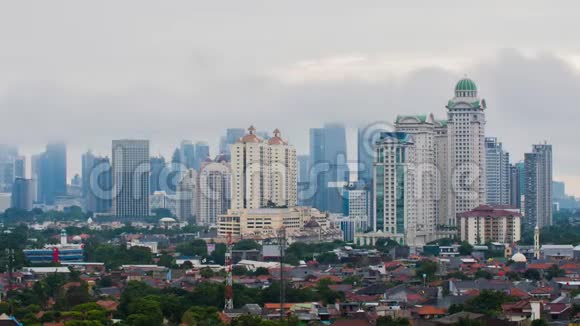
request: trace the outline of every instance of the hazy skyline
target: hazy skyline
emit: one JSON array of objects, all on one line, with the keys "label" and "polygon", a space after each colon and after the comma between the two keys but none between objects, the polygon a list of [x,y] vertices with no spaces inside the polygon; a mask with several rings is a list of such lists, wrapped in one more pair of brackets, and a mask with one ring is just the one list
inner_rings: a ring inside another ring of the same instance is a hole
[{"label": "hazy skyline", "polygon": [[[308,129],[329,122],[342,122],[349,128],[349,149],[356,148],[354,128],[378,121],[393,121],[397,114],[431,113],[445,119],[447,100],[453,96],[454,83],[466,74],[478,84],[479,95],[488,101],[486,135],[500,138],[513,161],[521,160],[532,144],[547,141],[554,145],[554,179],[566,181],[568,192],[580,196],[580,152],[573,136],[580,113],[580,43],[575,32],[580,29],[576,13],[580,3],[562,0],[557,6],[545,1],[526,1],[471,3],[463,1],[422,2],[416,6],[379,1],[365,2],[365,6],[351,1],[231,2],[175,1],[104,1],[89,3],[58,1],[4,2],[0,14],[0,114],[1,118],[0,143],[16,143],[27,156],[41,151],[48,140],[65,140],[68,144],[69,175],[80,172],[80,154],[88,149],[110,156],[112,138],[150,138],[152,154],[169,156],[182,139],[209,141],[213,155],[226,128],[254,125],[260,130],[271,131],[278,127],[301,154],[308,151]],[[351,149],[350,160],[357,158]]]}]

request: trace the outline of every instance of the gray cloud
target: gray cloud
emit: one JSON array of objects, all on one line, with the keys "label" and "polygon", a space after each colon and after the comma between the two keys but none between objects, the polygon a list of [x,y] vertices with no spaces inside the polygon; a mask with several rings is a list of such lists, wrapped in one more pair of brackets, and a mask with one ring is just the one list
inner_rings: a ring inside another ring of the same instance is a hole
[{"label": "gray cloud", "polygon": [[[308,129],[328,121],[340,121],[353,128],[379,120],[393,120],[396,114],[432,112],[441,119],[445,117],[445,105],[452,94],[455,81],[466,73],[477,82],[481,95],[487,99],[488,135],[499,137],[516,160],[535,143],[546,140],[555,145],[556,174],[572,179],[580,176],[576,168],[580,162],[574,135],[580,114],[576,107],[580,100],[580,78],[570,59],[580,51],[572,31],[579,29],[576,19],[565,19],[575,11],[570,8],[531,2],[503,4],[502,11],[489,4],[473,8],[462,2],[427,3],[418,8],[375,2],[364,8],[342,1],[272,4],[252,1],[231,5],[175,0],[171,5],[150,1],[115,3],[116,11],[109,10],[113,3],[81,4],[77,2],[56,1],[49,4],[40,1],[36,12],[17,2],[0,12],[0,37],[3,41],[0,57],[0,141],[16,143],[26,149],[37,150],[48,140],[65,139],[69,142],[72,172],[79,169],[81,151],[91,148],[107,154],[111,139],[119,137],[144,137],[152,140],[153,151],[168,155],[181,139],[208,140],[214,148],[225,127],[244,127],[254,123],[259,129],[272,130],[277,127],[304,153],[308,149]],[[470,24],[461,25],[467,15]],[[580,195],[580,183],[575,190]]]}]

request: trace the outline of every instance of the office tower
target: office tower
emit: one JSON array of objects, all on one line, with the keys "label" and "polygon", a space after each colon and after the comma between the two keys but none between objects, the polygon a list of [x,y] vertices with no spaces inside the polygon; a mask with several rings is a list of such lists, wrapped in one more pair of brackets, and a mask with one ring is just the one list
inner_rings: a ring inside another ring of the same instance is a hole
[{"label": "office tower", "polygon": [[280,131],[276,129],[273,137],[266,141],[256,135],[254,127],[249,127],[248,133],[231,146],[231,154],[232,162],[231,209],[258,208],[276,206],[294,207],[297,203],[297,165],[295,148],[282,139]]},{"label": "office tower", "polygon": [[194,222],[197,209],[197,172],[193,169],[189,169],[185,171],[181,180],[178,184],[176,194],[176,216],[181,221],[187,221]]},{"label": "office tower", "polygon": [[33,206],[33,184],[31,179],[16,178],[12,187],[11,206],[13,208],[20,209],[28,211],[32,210]]},{"label": "office tower", "polygon": [[188,169],[195,168],[196,160],[195,147],[192,142],[187,140],[183,140],[180,145],[180,160]]},{"label": "office tower", "polygon": [[435,239],[436,235],[438,218],[438,200],[437,195],[439,187],[437,182],[439,182],[436,158],[436,126],[439,125],[432,114],[427,114],[423,115],[413,115],[397,116],[395,123],[395,129],[397,132],[404,133],[412,137],[416,165],[413,170],[415,171],[415,186],[416,190],[415,197],[416,215],[415,228],[415,244],[424,244]]},{"label": "office tower", "polygon": [[150,194],[152,194],[156,191],[166,190],[166,162],[164,156],[160,156],[156,157],[150,157]]},{"label": "office tower", "polygon": [[202,164],[205,160],[209,159],[210,153],[209,144],[206,142],[200,141],[195,144],[195,158],[194,169],[199,170]]},{"label": "office tower", "polygon": [[[374,147],[379,138],[381,132],[395,131],[390,128],[387,131],[387,127],[383,124],[374,124],[361,128],[357,128],[357,165],[358,170],[357,172],[358,176],[357,181],[363,184],[370,194],[370,198],[374,198],[373,189],[373,185],[374,183],[373,176],[375,153]],[[371,213],[374,209],[372,199],[369,203],[369,209]]]},{"label": "office tower", "polygon": [[500,142],[494,137],[486,137],[485,139],[486,161],[485,177],[486,187],[486,194],[487,204],[494,206],[510,204],[510,174],[509,153],[504,150],[501,142]]},{"label": "office tower", "polygon": [[11,192],[12,185],[17,177],[24,178],[25,162],[24,156],[19,156],[17,147],[12,146],[8,145],[4,145],[0,144],[0,192]]},{"label": "office tower", "polygon": [[214,161],[208,160],[202,163],[199,174],[199,192],[198,190],[199,205],[197,223],[203,225],[217,225],[217,216],[226,213],[230,206],[230,194],[231,172],[230,166],[224,153],[216,157]]},{"label": "office tower", "polygon": [[220,141],[220,154],[225,154],[227,159],[231,162],[230,153],[230,146],[237,142],[240,138],[244,136],[245,132],[246,131],[242,128],[228,128],[226,131],[226,136],[221,138]]},{"label": "office tower", "polygon": [[14,174],[15,178],[25,178],[26,176],[26,157],[24,156],[17,156],[14,161]]},{"label": "office tower", "polygon": [[369,226],[371,225],[370,210],[369,202],[371,201],[370,193],[367,189],[367,185],[361,182],[362,183],[351,183],[344,188],[343,193],[344,202],[343,215],[351,220],[355,222],[356,230],[359,232],[363,232],[368,231]]},{"label": "office tower", "polygon": [[560,181],[553,181],[552,186],[552,195],[555,200],[563,199],[566,198],[565,187],[565,183]]},{"label": "office tower", "polygon": [[311,204],[316,208],[322,211],[328,211],[334,213],[338,213],[342,212],[342,199],[341,197],[342,189],[348,182],[348,173],[346,143],[346,135],[344,126],[337,124],[326,124],[321,128],[314,128],[310,129],[310,171],[311,175],[316,175],[316,179],[310,180],[312,187],[316,187]]},{"label": "office tower", "polygon": [[112,145],[112,155],[113,183],[115,191],[112,203],[112,209],[115,216],[124,217],[143,217],[149,215],[149,162],[150,158],[149,153],[149,140],[126,140],[113,140]]},{"label": "office tower", "polygon": [[88,195],[90,186],[89,181],[91,170],[93,167],[95,156],[91,151],[88,151],[81,156],[81,178],[82,176],[81,194],[85,202]]},{"label": "office tower", "polygon": [[356,223],[353,219],[347,218],[345,219],[340,220],[340,229],[342,232],[343,239],[341,239],[345,242],[354,242],[355,232],[359,230],[357,230]]},{"label": "office tower", "polygon": [[455,89],[455,97],[450,99],[446,107],[448,111],[448,122],[447,120],[449,161],[447,181],[450,182],[449,193],[454,195],[449,196],[449,224],[455,225],[457,214],[470,210],[486,202],[485,171],[485,116],[486,102],[478,97],[476,84],[472,80],[465,78],[457,83]]},{"label": "office tower", "polygon": [[91,153],[88,153],[83,156],[83,190],[84,210],[88,212],[99,213],[107,213],[111,212],[113,192],[112,170],[111,163],[108,157],[104,157],[96,156]]},{"label": "office tower", "polygon": [[46,150],[38,159],[38,193],[39,201],[49,205],[54,204],[55,199],[60,196],[65,196],[67,193],[67,186],[66,145],[63,143],[50,143],[46,146]]},{"label": "office tower", "polygon": [[416,166],[415,145],[412,135],[401,132],[382,132],[376,146],[376,159],[374,171],[374,210],[373,228],[374,232],[382,232],[384,237],[388,237],[402,244],[415,246],[416,222],[416,214],[417,208],[414,194],[415,188],[415,174],[414,170]]},{"label": "office tower", "polygon": [[169,195],[173,195],[176,193],[178,184],[180,182],[185,171],[184,159],[181,154],[179,148],[176,148],[173,153],[172,157],[171,162],[168,167],[167,174],[162,174],[163,179],[162,182],[162,187],[167,186],[163,190]]},{"label": "office tower", "polygon": [[521,189],[520,182],[520,171],[516,165],[510,165],[510,185],[509,183],[510,189],[509,193],[510,195],[510,201],[509,205],[516,208],[521,209],[521,199],[522,195],[520,189]]},{"label": "office tower", "polygon": [[298,173],[298,204],[301,206],[311,206],[311,201],[307,199],[309,199],[308,192],[310,184],[309,167],[309,155],[297,155]]},{"label": "office tower", "polygon": [[532,230],[536,225],[540,228],[552,225],[552,205],[553,201],[552,194],[552,146],[548,144],[538,144],[533,146],[532,153],[524,153],[525,167],[525,218],[527,230]]}]

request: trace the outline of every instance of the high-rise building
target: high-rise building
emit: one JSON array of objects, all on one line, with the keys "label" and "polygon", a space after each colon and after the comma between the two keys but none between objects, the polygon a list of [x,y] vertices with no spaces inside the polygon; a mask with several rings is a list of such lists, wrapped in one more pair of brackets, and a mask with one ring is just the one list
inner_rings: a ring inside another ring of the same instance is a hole
[{"label": "high-rise building", "polygon": [[183,175],[183,176],[177,187],[176,198],[176,216],[181,221],[194,221],[196,216],[197,208],[197,171],[193,169],[188,169]]},{"label": "high-rise building", "polygon": [[510,200],[509,205],[516,208],[521,209],[521,198],[522,196],[520,182],[520,171],[517,165],[510,165],[510,185],[509,183],[510,189],[509,193],[510,195]]},{"label": "high-rise building", "polygon": [[11,207],[28,211],[32,210],[33,206],[33,184],[31,179],[20,178],[16,178],[13,185],[12,190],[11,203]]},{"label": "high-rise building", "polygon": [[113,140],[112,145],[112,155],[113,183],[115,191],[112,203],[114,216],[127,217],[143,217],[149,215],[149,162],[150,158],[149,153],[149,140],[125,140]]},{"label": "high-rise building", "polygon": [[309,167],[310,167],[309,162],[309,155],[297,155],[298,173],[298,201],[300,206],[311,206],[311,202],[308,193],[309,188],[310,184]]},{"label": "high-rise building", "polygon": [[199,206],[198,210],[197,223],[203,225],[217,225],[217,216],[226,213],[230,206],[230,192],[231,174],[230,165],[227,161],[226,157],[223,153],[213,161],[206,160],[202,165],[199,174],[199,189],[198,194]]},{"label": "high-rise building", "polygon": [[10,192],[12,188],[13,183],[15,182],[15,178],[25,178],[25,156],[18,156],[18,150],[15,146],[1,145],[0,143],[0,192]]},{"label": "high-rise building", "polygon": [[208,142],[200,141],[195,144],[195,162],[193,168],[199,171],[200,168],[203,162],[205,162],[209,157],[210,159],[210,150]]},{"label": "high-rise building", "polygon": [[383,237],[388,237],[402,244],[415,245],[416,227],[416,216],[417,208],[415,194],[415,168],[417,164],[415,152],[415,144],[412,135],[401,132],[383,132],[376,144],[376,160],[374,166],[374,206],[373,231],[382,233]]},{"label": "high-rise building", "polygon": [[498,141],[496,137],[486,137],[485,139],[486,161],[486,168],[485,170],[486,176],[485,180],[486,184],[486,194],[487,204],[494,206],[510,204],[510,174],[509,153],[504,150],[502,143]]},{"label": "high-rise building", "polygon": [[66,145],[63,143],[50,143],[46,146],[46,150],[38,159],[38,189],[38,193],[39,201],[49,205],[54,204],[56,197],[67,195],[67,168]]},{"label": "high-rise building", "polygon": [[553,181],[552,184],[552,194],[554,199],[562,199],[566,198],[565,183],[560,181]]},{"label": "high-rise building", "polygon": [[312,206],[322,211],[328,211],[334,213],[338,213],[342,212],[342,188],[349,182],[349,170],[347,165],[346,132],[344,126],[339,124],[326,124],[321,128],[310,128],[310,175],[316,175],[316,179],[310,181],[312,187],[316,187],[313,195]]},{"label": "high-rise building", "polygon": [[367,185],[360,183],[352,183],[345,187],[343,194],[344,200],[344,208],[343,215],[351,220],[355,222],[357,232],[363,232],[368,231],[371,224],[370,212],[370,191],[367,190]]},{"label": "high-rise building", "polygon": [[83,182],[83,192],[84,210],[88,212],[99,213],[110,213],[112,204],[113,191],[112,170],[111,163],[108,157],[102,157],[87,153],[88,154],[83,155],[83,174],[82,178]]},{"label": "high-rise building", "polygon": [[150,195],[157,191],[164,191],[167,189],[166,184],[166,162],[163,156],[157,157],[150,157],[150,168],[149,185],[150,191],[149,189]]},{"label": "high-rise building", "polygon": [[552,180],[552,146],[548,144],[538,144],[533,146],[532,153],[524,153],[525,165],[525,218],[527,230],[532,230],[536,225],[540,228],[552,225],[553,213]]},{"label": "high-rise building", "polygon": [[231,154],[232,162],[231,209],[260,208],[272,206],[281,206],[292,207],[297,205],[297,165],[295,148],[282,139],[280,131],[276,129],[273,137],[266,141],[256,135],[254,127],[250,127],[248,133],[231,146]]},{"label": "high-rise building", "polygon": [[415,187],[416,191],[414,200],[416,208],[415,235],[415,244],[423,244],[435,240],[437,228],[438,214],[438,172],[436,158],[436,127],[439,125],[432,114],[426,114],[424,115],[415,115],[397,116],[395,124],[395,128],[397,132],[405,133],[412,136],[415,159],[416,165],[413,169],[415,173]]},{"label": "high-rise building", "polygon": [[228,128],[226,131],[226,135],[220,139],[220,154],[225,154],[228,161],[231,161],[230,152],[230,146],[237,142],[240,138],[244,136],[245,132],[246,131],[242,128]]},{"label": "high-rise building", "polygon": [[457,214],[470,210],[486,202],[485,167],[485,116],[486,102],[478,97],[476,84],[470,79],[464,78],[457,83],[455,89],[455,97],[450,99],[446,107],[448,116],[447,123],[448,147],[448,173],[447,178],[449,185],[447,189],[449,204],[449,217],[448,224],[456,225]]},{"label": "high-rise building", "polygon": [[180,160],[188,169],[195,168],[196,160],[195,147],[192,142],[187,140],[183,140],[180,145]]}]

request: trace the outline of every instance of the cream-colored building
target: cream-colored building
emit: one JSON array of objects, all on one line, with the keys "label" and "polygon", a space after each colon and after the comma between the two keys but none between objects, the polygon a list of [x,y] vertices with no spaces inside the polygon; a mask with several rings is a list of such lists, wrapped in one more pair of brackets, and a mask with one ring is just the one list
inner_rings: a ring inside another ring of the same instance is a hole
[{"label": "cream-colored building", "polygon": [[230,233],[233,237],[248,236],[270,231],[274,234],[284,228],[287,232],[300,231],[308,221],[315,220],[319,225],[321,220],[326,220],[326,215],[313,208],[299,206],[289,208],[270,208],[248,209],[231,209],[225,214],[218,216],[218,236],[225,237]]},{"label": "cream-colored building", "polygon": [[279,206],[292,207],[297,205],[297,164],[295,148],[282,139],[280,131],[276,129],[272,138],[265,140],[256,135],[256,131],[253,126],[248,129],[249,133],[239,139],[236,143],[231,145],[231,167],[232,171],[231,188],[231,209],[253,209],[271,206]]},{"label": "cream-colored building", "polygon": [[455,218],[457,214],[469,211],[486,202],[485,167],[485,114],[486,102],[478,97],[476,84],[470,79],[464,78],[457,83],[455,89],[455,97],[450,100],[447,105],[448,115],[447,124],[448,146],[448,171],[447,180],[449,185],[448,192],[448,212],[449,216],[448,220],[450,225],[455,225]]},{"label": "cream-colored building", "polygon": [[470,211],[459,214],[458,221],[459,234],[461,241],[466,241],[473,245],[478,244],[483,244],[489,242],[498,242],[506,244],[514,243],[521,240],[521,215],[517,209],[482,205]]},{"label": "cream-colored building", "polygon": [[226,213],[230,205],[230,196],[231,174],[230,165],[227,161],[225,155],[220,155],[213,161],[207,161],[202,164],[199,174],[198,208],[197,223],[203,225],[217,225],[217,216]]}]

